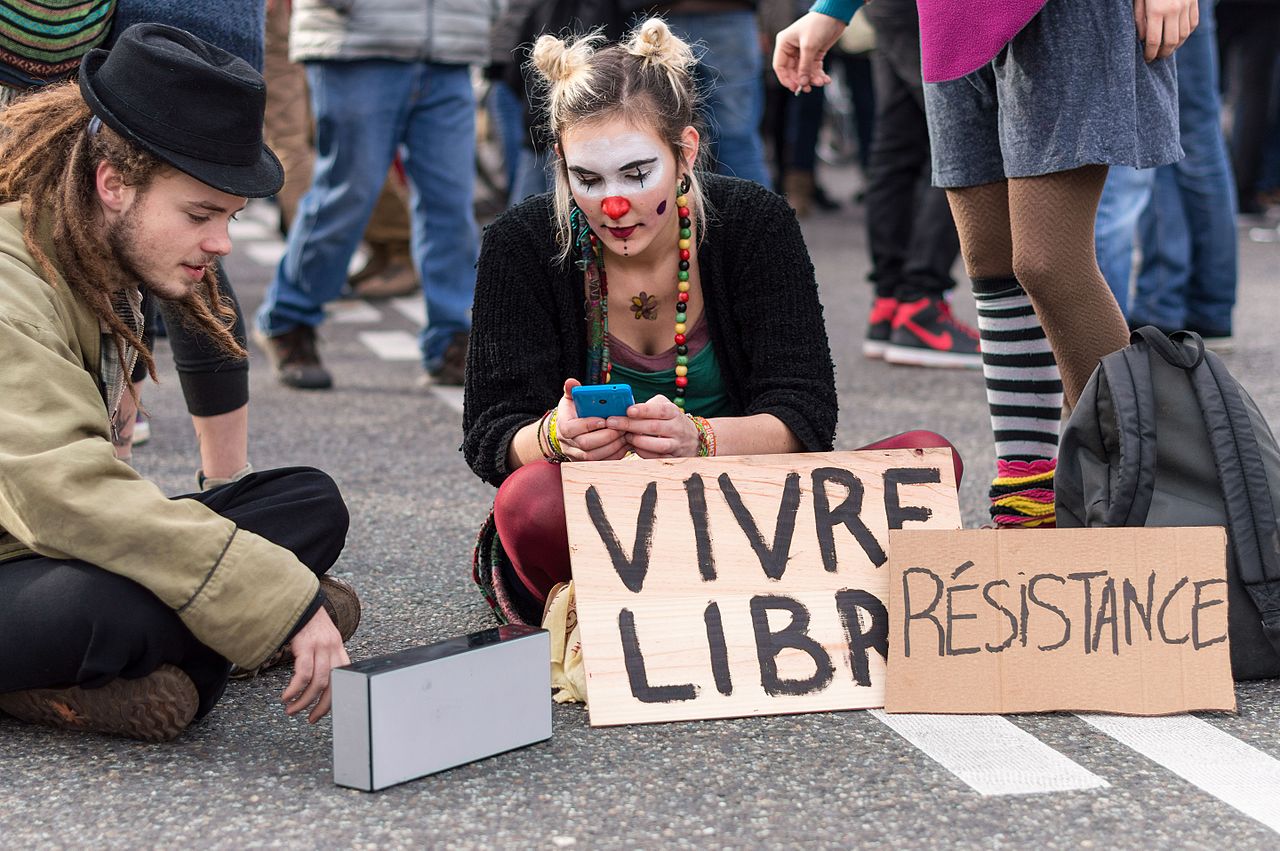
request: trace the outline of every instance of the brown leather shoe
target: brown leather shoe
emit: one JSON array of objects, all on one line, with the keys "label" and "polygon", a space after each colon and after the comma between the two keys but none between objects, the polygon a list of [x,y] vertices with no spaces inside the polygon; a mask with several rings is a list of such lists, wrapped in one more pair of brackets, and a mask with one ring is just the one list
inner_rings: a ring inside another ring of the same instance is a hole
[{"label": "brown leather shoe", "polygon": [[254,332],[255,341],[267,354],[281,383],[298,389],[327,389],[332,387],[332,375],[321,364],[318,354],[315,328],[307,325],[300,325],[282,334],[269,337],[256,328]]},{"label": "brown leather shoe", "polygon": [[389,263],[378,273],[367,277],[352,286],[352,295],[358,298],[372,300],[384,299],[411,295],[419,292],[420,286],[416,270],[408,257],[400,260],[394,260]]},{"label": "brown leather shoe", "polygon": [[[323,606],[339,632],[344,643],[350,639],[357,629],[361,620],[362,607],[358,595],[353,587],[344,581],[328,576],[323,576],[318,580],[325,595]],[[230,675],[232,679],[252,678],[266,671],[291,662],[293,658],[290,646],[286,643],[262,664],[256,668],[250,669],[233,666]]]},{"label": "brown leather shoe", "polygon": [[438,385],[457,386],[463,385],[465,377],[465,368],[469,344],[469,334],[465,332],[456,332],[452,337],[444,352],[441,364],[433,370],[428,370],[429,383]]},{"label": "brown leather shoe", "polygon": [[168,741],[179,735],[193,720],[199,704],[198,693],[192,680],[178,668],[165,664],[146,676],[136,679],[116,679],[99,688],[34,689],[0,695],[0,710],[28,722],[74,731],[112,734],[150,742]]}]

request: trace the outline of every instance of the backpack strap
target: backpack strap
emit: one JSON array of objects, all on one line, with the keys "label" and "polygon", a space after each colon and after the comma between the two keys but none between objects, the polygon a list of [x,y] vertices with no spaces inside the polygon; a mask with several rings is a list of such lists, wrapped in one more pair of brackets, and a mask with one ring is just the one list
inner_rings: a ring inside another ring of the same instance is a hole
[{"label": "backpack strap", "polygon": [[1105,378],[1114,414],[1119,457],[1113,468],[1117,474],[1112,484],[1103,526],[1145,526],[1154,493],[1156,461],[1156,417],[1149,356],[1142,348],[1131,346],[1101,360],[1100,367]]},{"label": "backpack strap", "polygon": [[[1202,339],[1198,333],[1186,331],[1175,331],[1171,335],[1167,335],[1154,326],[1149,325],[1133,330],[1130,339],[1132,343],[1144,342],[1155,352],[1171,365],[1186,370],[1192,370],[1204,360],[1206,350]],[[1190,340],[1195,348],[1191,350],[1181,344],[1183,340]]]},{"label": "backpack strap", "polygon": [[1223,494],[1228,523],[1227,531],[1239,575],[1262,617],[1264,633],[1280,653],[1280,531],[1263,457],[1242,390],[1215,354],[1208,353],[1203,356],[1203,367],[1189,372],[1202,410]]}]

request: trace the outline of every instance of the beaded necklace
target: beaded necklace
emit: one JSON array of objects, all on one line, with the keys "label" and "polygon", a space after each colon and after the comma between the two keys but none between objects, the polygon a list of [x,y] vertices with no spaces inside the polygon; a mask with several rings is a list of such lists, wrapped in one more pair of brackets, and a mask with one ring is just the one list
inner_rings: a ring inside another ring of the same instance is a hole
[{"label": "beaded necklace", "polygon": [[[586,282],[588,321],[588,374],[594,383],[609,383],[611,375],[608,316],[608,288],[603,247],[576,204],[572,204],[570,212],[571,232],[580,257],[576,264],[583,271]],[[689,178],[685,175],[678,187],[676,201],[679,219],[677,295],[674,335],[676,355],[673,401],[683,412],[688,385],[687,313],[690,287],[689,281],[692,238],[692,218],[688,204]]]}]

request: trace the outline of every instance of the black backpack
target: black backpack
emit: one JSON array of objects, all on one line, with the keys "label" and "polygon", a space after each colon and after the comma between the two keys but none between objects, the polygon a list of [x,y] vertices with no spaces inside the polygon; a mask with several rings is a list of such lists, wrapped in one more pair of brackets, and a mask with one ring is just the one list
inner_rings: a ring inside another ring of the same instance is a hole
[{"label": "black backpack", "polygon": [[1169,337],[1150,325],[1133,332],[1131,345],[1102,359],[1087,385],[1063,432],[1055,480],[1057,522],[1060,527],[1125,526],[1223,526],[1227,528],[1229,632],[1232,667],[1236,680],[1280,676],[1280,526],[1276,520],[1280,497],[1280,448],[1255,403],[1195,332],[1177,332]]}]

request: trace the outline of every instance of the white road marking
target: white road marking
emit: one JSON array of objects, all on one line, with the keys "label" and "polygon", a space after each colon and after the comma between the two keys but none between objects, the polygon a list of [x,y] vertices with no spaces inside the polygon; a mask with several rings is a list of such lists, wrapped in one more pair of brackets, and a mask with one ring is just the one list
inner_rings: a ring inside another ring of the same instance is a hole
[{"label": "white road marking", "polygon": [[383,318],[382,312],[372,305],[366,302],[358,300],[340,300],[326,305],[326,316],[330,321],[347,324],[370,324],[380,322]]},{"label": "white road marking", "polygon": [[403,331],[366,331],[359,334],[360,341],[384,361],[420,361],[421,355],[416,335]]},{"label": "white road marking", "polygon": [[244,246],[244,253],[258,265],[269,268],[273,268],[277,266],[284,253],[285,248],[284,243],[277,241],[251,242]]},{"label": "white road marking", "polygon": [[445,404],[454,409],[460,414],[463,409],[463,388],[455,386],[431,386],[431,392],[443,401]]},{"label": "white road marking", "polygon": [[1100,731],[1176,774],[1185,780],[1272,829],[1280,833],[1280,761],[1202,720],[1190,715],[1151,718],[1095,714],[1079,714],[1080,718]]},{"label": "white road marking", "polygon": [[420,327],[426,326],[426,308],[425,301],[421,295],[413,295],[391,299],[391,304],[393,308]]},{"label": "white road marking", "polygon": [[1107,782],[1002,717],[994,715],[957,715],[889,714],[881,710],[870,710],[871,714],[983,796],[1018,794],[1032,794],[1090,789],[1108,787]]},{"label": "white road marking", "polygon": [[279,241],[280,237],[277,229],[265,221],[252,219],[239,219],[229,224],[229,231],[233,242],[241,240],[270,240]]}]

